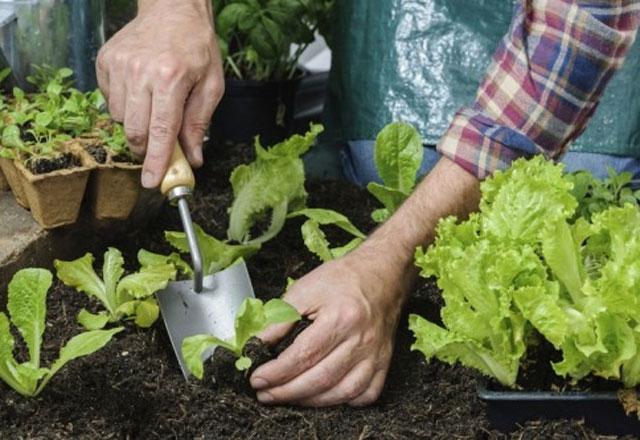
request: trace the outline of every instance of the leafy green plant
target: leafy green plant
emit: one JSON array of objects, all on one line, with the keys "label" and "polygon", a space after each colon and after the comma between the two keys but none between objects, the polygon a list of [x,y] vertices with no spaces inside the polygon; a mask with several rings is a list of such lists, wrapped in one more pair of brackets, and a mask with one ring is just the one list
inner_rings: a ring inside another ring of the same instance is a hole
[{"label": "leafy green plant", "polygon": [[[303,223],[301,230],[304,242],[307,248],[318,257],[321,261],[325,262],[342,256],[354,249],[366,238],[366,235],[353,225],[347,217],[333,210],[323,209],[306,208],[294,212],[288,215],[288,218],[303,216],[308,219]],[[321,228],[321,226],[331,225],[337,227],[355,237],[346,244],[347,245],[332,248]]]},{"label": "leafy green plant", "polygon": [[[28,94],[15,86],[11,97],[0,106],[0,131],[2,136],[1,157],[19,159],[27,163],[44,158],[53,159],[63,154],[62,147],[67,140],[94,132],[99,122],[109,118],[104,111],[104,98],[99,90],[83,93],[72,87],[72,71],[67,68],[57,69],[45,65],[34,68],[36,73],[27,79],[36,86],[36,93]],[[124,134],[120,127],[101,131],[103,141],[110,148],[118,148],[122,153],[126,152],[122,142]]]},{"label": "leafy green plant", "polygon": [[203,379],[203,354],[216,347],[224,347],[233,353],[237,358],[235,365],[237,369],[241,371],[248,370],[252,363],[251,359],[243,355],[243,351],[247,342],[272,324],[295,322],[302,319],[294,307],[279,299],[273,299],[265,303],[258,299],[248,297],[241,305],[235,320],[235,337],[226,341],[211,335],[196,335],[185,338],[182,347],[182,352],[185,363],[190,372],[198,379]]},{"label": "leafy green plant", "polygon": [[146,251],[141,251],[137,257],[142,266],[138,272],[124,276],[124,260],[120,251],[114,248],[108,248],[104,255],[102,270],[102,279],[98,276],[93,268],[94,256],[89,253],[78,259],[71,261],[55,260],[54,264],[57,271],[57,276],[63,283],[99,300],[105,309],[96,314],[91,313],[83,309],[78,316],[78,321],[87,329],[103,328],[108,322],[117,322],[125,318],[132,318],[136,325],[144,328],[149,327],[155,322],[159,315],[159,308],[153,294],[166,287],[167,283],[176,278],[176,267],[172,264],[162,263],[153,260]]},{"label": "leafy green plant", "polygon": [[439,222],[435,243],[426,251],[418,249],[415,260],[423,276],[436,276],[445,302],[441,312],[442,326],[415,315],[410,316],[410,327],[417,337],[414,347],[428,358],[436,357],[450,363],[457,362],[475,368],[509,386],[514,386],[521,360],[535,337],[543,337],[561,353],[563,359],[552,364],[556,374],[577,380],[591,374],[611,379],[621,379],[627,387],[640,384],[640,295],[640,210],[634,202],[618,207],[619,198],[604,198],[612,204],[591,215],[588,199],[576,200],[573,178],[563,174],[563,168],[539,157],[529,161],[517,160],[508,171],[498,172],[481,184],[482,197],[479,211],[460,224],[453,216]]},{"label": "leafy green plant", "polygon": [[[301,157],[309,149],[323,129],[322,125],[311,125],[310,129],[304,136],[296,135],[268,149],[264,149],[257,138],[255,144],[256,160],[249,164],[243,164],[234,169],[230,179],[235,199],[229,211],[229,227],[227,233],[230,240],[244,244],[255,245],[261,244],[273,238],[283,227],[288,212],[295,211],[305,206],[307,194],[304,187],[305,177],[304,167]],[[252,228],[270,214],[269,228],[256,237],[252,237]]]},{"label": "leafy green plant", "polygon": [[[327,30],[334,0],[270,0],[266,1],[248,0],[213,0],[216,20],[215,24],[224,63],[226,76],[262,81],[291,79],[295,74],[299,59],[304,50],[314,39],[314,32]],[[295,51],[291,52],[292,43],[298,45]]]},{"label": "leafy green plant", "polygon": [[576,217],[583,217],[589,219],[592,215],[602,211],[611,206],[624,206],[627,202],[638,206],[640,199],[640,190],[634,191],[632,187],[633,182],[631,173],[627,172],[617,173],[612,168],[608,168],[608,178],[602,180],[594,178],[592,174],[586,171],[578,171],[567,176],[574,184],[572,192],[579,202],[579,206],[576,212]]},{"label": "leafy green plant", "polygon": [[407,124],[396,122],[388,125],[381,130],[376,139],[374,154],[375,166],[384,184],[374,182],[368,183],[367,190],[384,206],[371,214],[375,222],[381,223],[387,220],[409,196],[416,184],[417,173],[420,167],[424,152],[421,138],[418,132],[411,126]]},{"label": "leafy green plant", "polygon": [[[240,259],[244,259],[248,258],[257,252],[262,247],[258,244],[246,244],[234,245],[219,240],[203,231],[199,225],[194,225],[200,249],[202,255],[203,265],[205,275],[213,274],[225,269]],[[164,233],[166,239],[174,248],[183,253],[189,253],[189,248],[185,232],[168,231]],[[191,268],[178,255],[174,254],[173,260],[169,256],[170,263],[181,269],[184,274],[191,274]]]},{"label": "leafy green plant", "polygon": [[[69,362],[77,358],[89,355],[105,346],[115,334],[121,331],[121,327],[108,330],[94,330],[85,332],[73,337],[61,348],[58,359],[48,369],[40,366],[41,349],[45,325],[47,293],[52,283],[52,275],[48,270],[31,268],[21,270],[14,275],[8,287],[8,317],[4,312],[0,312],[0,378],[8,385],[23,396],[36,396],[41,392],[53,376]],[[29,360],[21,363],[16,360],[13,354],[15,343],[11,330],[12,323],[23,339],[27,349]]]}]

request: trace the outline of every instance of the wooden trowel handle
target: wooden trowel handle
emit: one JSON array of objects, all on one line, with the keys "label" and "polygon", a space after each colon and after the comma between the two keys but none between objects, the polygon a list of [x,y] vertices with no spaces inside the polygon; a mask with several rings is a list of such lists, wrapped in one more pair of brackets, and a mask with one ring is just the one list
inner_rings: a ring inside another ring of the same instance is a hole
[{"label": "wooden trowel handle", "polygon": [[180,186],[187,187],[192,190],[195,186],[195,178],[190,165],[186,159],[179,143],[177,141],[175,148],[172,154],[169,166],[160,186],[160,189],[163,195],[166,195],[173,189]]}]

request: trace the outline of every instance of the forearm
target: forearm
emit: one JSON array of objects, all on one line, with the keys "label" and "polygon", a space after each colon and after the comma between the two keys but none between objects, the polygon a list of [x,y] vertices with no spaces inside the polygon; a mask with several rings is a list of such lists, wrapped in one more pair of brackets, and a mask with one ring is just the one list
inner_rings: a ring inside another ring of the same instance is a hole
[{"label": "forearm", "polygon": [[543,154],[549,158],[557,158],[584,129],[611,77],[620,67],[628,50],[633,43],[640,20],[640,3],[635,0],[613,0],[606,2],[587,0],[576,1],[552,0],[544,2],[525,0],[518,7],[509,31],[496,51],[473,104],[460,110],[438,146],[439,151],[479,178],[484,178],[497,169],[504,169],[517,157]]},{"label": "forearm", "polygon": [[[386,269],[385,273],[394,274],[396,283],[403,283],[407,286],[414,282],[417,272],[413,262],[416,248],[430,244],[435,236],[435,230],[439,220],[449,215],[454,215],[463,218],[477,209],[480,196],[478,179],[447,158],[442,158],[429,174],[424,178],[410,197],[387,222],[379,228],[361,245],[361,249],[371,258],[376,259],[375,263]],[[390,294],[405,294],[409,289],[399,289]],[[389,298],[395,302],[396,298]]]}]

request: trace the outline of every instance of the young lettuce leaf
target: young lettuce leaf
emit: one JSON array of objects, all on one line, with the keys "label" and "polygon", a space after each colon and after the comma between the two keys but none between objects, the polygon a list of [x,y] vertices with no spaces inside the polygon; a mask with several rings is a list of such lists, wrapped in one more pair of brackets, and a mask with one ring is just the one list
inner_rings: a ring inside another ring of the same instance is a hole
[{"label": "young lettuce leaf", "polygon": [[247,342],[272,324],[297,322],[301,317],[294,307],[279,299],[273,299],[264,304],[260,299],[247,298],[241,305],[235,320],[235,337],[226,341],[211,335],[196,335],[185,338],[182,347],[182,352],[187,368],[198,380],[203,378],[203,358],[205,354],[216,347],[220,346],[228,349],[238,358],[235,365],[238,370],[243,371],[251,368],[251,359],[243,355],[243,351]]},{"label": "young lettuce leaf", "polygon": [[[349,219],[344,215],[332,210],[324,209],[306,208],[289,214],[288,218],[303,216],[307,217],[301,228],[303,239],[307,248],[318,257],[321,261],[325,262],[342,256],[354,249],[362,243],[367,236],[353,225]],[[332,248],[320,226],[332,225],[339,228],[355,237],[344,246]]]},{"label": "young lettuce leaf", "polygon": [[132,318],[137,325],[144,328],[150,327],[157,319],[159,315],[159,309],[153,294],[158,291],[165,288],[168,282],[176,278],[176,269],[174,265],[160,262],[156,264],[150,264],[150,254],[142,250],[138,257],[142,267],[138,272],[124,276],[124,260],[120,251],[114,248],[108,248],[104,255],[104,259],[102,271],[102,279],[98,276],[93,268],[94,257],[89,252],[80,258],[73,261],[67,261],[55,260],[54,264],[57,271],[57,277],[67,285],[98,299],[106,309],[96,314],[91,313],[83,309],[78,316],[79,321],[86,329],[95,329],[102,328],[109,322],[116,322],[125,318]]},{"label": "young lettuce leaf", "polygon": [[[121,331],[121,327],[108,330],[95,330],[85,332],[70,339],[60,351],[59,357],[50,368],[40,367],[40,351],[45,328],[46,306],[46,295],[52,283],[52,275],[48,270],[28,268],[16,273],[9,284],[8,291],[8,307],[9,317],[0,311],[0,378],[22,396],[34,396],[39,394],[50,380],[65,364],[74,359],[91,354],[105,346],[115,334]],[[10,329],[11,323],[15,326],[22,337],[29,353],[29,360],[19,364],[12,354],[16,345]]]},{"label": "young lettuce leaf", "polygon": [[[257,138],[255,144],[256,160],[249,164],[240,165],[233,171],[230,179],[235,199],[229,211],[229,227],[227,233],[230,240],[249,245],[259,245],[273,238],[283,227],[287,213],[304,207],[307,195],[304,187],[305,175],[301,156],[309,149],[323,129],[321,125],[312,125],[309,131],[304,136],[296,135],[268,149],[263,148]],[[252,228],[267,215],[270,220],[268,228],[256,237],[251,236]]]},{"label": "young lettuce leaf", "polygon": [[408,197],[416,184],[417,174],[421,164],[424,152],[421,138],[418,132],[410,125],[397,122],[386,125],[378,135],[375,143],[374,158],[376,168],[384,184],[383,185],[373,182],[368,184],[367,189],[384,207],[373,212],[371,217],[378,223],[384,222]]},{"label": "young lettuce leaf", "polygon": [[[248,258],[254,254],[260,249],[261,245],[256,243],[252,243],[233,245],[219,240],[208,234],[198,225],[194,224],[195,229],[203,261],[203,266],[205,275],[211,275],[225,269],[233,264],[240,259],[244,259]],[[189,253],[189,248],[185,232],[166,231],[165,236],[166,240],[177,250],[184,253]],[[183,267],[184,261],[180,259],[179,267]],[[176,262],[179,256],[175,256],[173,258]],[[189,272],[191,274],[191,268],[187,265]]]}]

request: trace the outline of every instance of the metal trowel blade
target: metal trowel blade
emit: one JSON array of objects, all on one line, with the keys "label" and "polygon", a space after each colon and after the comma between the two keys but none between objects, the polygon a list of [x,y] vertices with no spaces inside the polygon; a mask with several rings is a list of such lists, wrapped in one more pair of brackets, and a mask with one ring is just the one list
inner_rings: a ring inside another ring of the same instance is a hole
[{"label": "metal trowel blade", "polygon": [[[226,340],[235,336],[235,318],[240,307],[245,298],[255,297],[248,271],[244,261],[240,261],[232,266],[218,273],[203,277],[203,291],[197,294],[193,289],[193,280],[170,282],[164,290],[156,294],[167,331],[174,351],[185,379],[189,376],[182,354],[182,342],[186,337],[202,334],[214,335],[221,339]],[[211,356],[215,350],[211,349],[203,354],[203,361]]]}]

